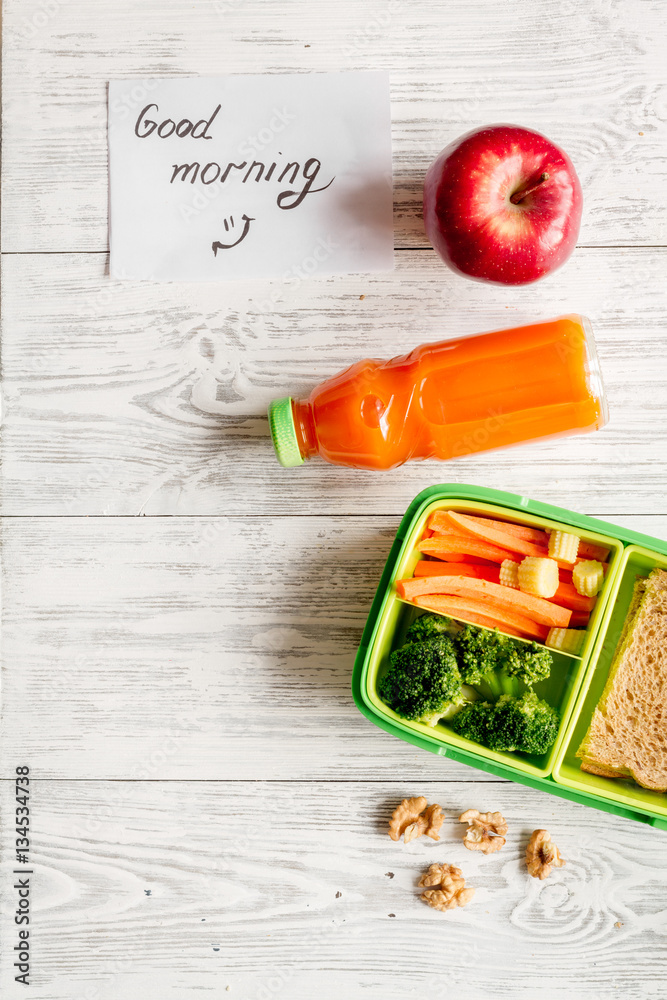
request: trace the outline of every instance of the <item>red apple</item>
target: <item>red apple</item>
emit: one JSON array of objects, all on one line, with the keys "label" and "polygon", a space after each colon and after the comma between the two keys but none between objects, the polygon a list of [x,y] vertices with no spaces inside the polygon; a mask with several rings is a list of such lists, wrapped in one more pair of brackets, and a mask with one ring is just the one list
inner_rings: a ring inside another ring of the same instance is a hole
[{"label": "red apple", "polygon": [[448,145],[427,170],[424,186],[424,218],[427,237],[443,259],[453,270],[477,280],[517,285],[533,282],[561,266],[571,254],[578,236],[583,202],[580,184],[571,161],[562,150],[536,131],[515,125],[497,124],[472,130]]}]

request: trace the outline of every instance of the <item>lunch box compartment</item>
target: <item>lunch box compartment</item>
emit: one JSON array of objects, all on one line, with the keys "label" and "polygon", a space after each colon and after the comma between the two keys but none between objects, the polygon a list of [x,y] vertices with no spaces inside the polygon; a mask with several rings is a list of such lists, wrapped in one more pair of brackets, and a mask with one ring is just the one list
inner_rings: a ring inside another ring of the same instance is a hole
[{"label": "lunch box compartment", "polygon": [[395,595],[395,580],[411,576],[420,557],[417,546],[431,514],[437,510],[451,510],[461,513],[509,520],[548,530],[563,527],[562,523],[522,512],[510,518],[507,509],[473,500],[436,499],[423,507],[410,527],[400,554],[391,573],[384,606],[379,618],[377,630],[366,668],[363,696],[368,706],[402,730],[415,732],[439,745],[448,745],[477,754],[489,760],[506,764],[530,775],[546,775],[552,770],[578,690],[583,679],[588,656],[623,547],[616,539],[590,532],[582,533],[586,540],[610,548],[609,567],[604,585],[591,616],[582,653],[577,657],[552,649],[553,665],[550,679],[535,686],[536,693],[559,711],[561,718],[558,738],[549,752],[541,756],[493,751],[458,736],[444,720],[434,727],[401,719],[378,696],[378,683],[388,670],[390,653],[402,645],[408,628],[422,611]]},{"label": "lunch box compartment", "polygon": [[602,795],[619,804],[632,807],[654,817],[667,820],[667,798],[665,794],[643,788],[630,778],[612,779],[591,774],[581,770],[580,761],[576,753],[587,732],[593,712],[603,692],[633,594],[634,585],[637,577],[647,577],[652,569],[656,567],[667,570],[667,556],[639,546],[630,545],[626,548],[600,628],[591,660],[578,700],[576,713],[572,718],[554,769],[553,776],[557,782],[594,796]]}]

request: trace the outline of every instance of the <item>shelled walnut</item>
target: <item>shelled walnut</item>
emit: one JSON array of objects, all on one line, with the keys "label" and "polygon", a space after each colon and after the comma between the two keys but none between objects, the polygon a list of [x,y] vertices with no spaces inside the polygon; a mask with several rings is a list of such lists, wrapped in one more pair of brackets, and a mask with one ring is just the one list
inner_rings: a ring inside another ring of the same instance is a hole
[{"label": "shelled walnut", "polygon": [[463,839],[464,846],[469,850],[480,851],[486,854],[495,852],[501,849],[506,842],[505,835],[508,829],[506,821],[500,812],[486,813],[481,813],[477,810],[469,809],[459,816],[459,821],[469,824]]},{"label": "shelled walnut", "polygon": [[425,874],[420,878],[419,887],[425,888],[430,887],[421,895],[421,899],[433,908],[443,911],[465,906],[474,897],[475,888],[465,888],[465,881],[459,868],[445,863],[433,863]]},{"label": "shelled walnut", "polygon": [[562,867],[566,862],[560,857],[558,849],[551,841],[549,832],[545,830],[534,830],[526,849],[526,863],[529,874],[534,877],[543,880],[549,876],[553,867]]},{"label": "shelled walnut", "polygon": [[438,835],[444,820],[444,815],[441,808],[438,804],[427,805],[426,797],[421,796],[403,800],[393,813],[389,825],[389,835],[392,840],[398,841],[402,835],[406,843],[425,835],[436,841],[440,839]]}]

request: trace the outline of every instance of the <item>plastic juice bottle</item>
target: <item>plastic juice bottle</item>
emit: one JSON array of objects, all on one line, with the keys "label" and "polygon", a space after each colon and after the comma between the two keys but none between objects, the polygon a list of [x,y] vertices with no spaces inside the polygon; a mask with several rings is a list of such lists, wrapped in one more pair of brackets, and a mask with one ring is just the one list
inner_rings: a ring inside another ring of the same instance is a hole
[{"label": "plastic juice bottle", "polygon": [[269,422],[278,460],[285,467],[297,466],[318,454],[330,463],[373,470],[391,469],[413,459],[450,458],[533,440],[600,429],[608,420],[608,411],[590,321],[576,314],[544,322],[421,346],[408,354],[388,361],[362,360],[316,387],[307,400],[279,399],[269,405]]}]

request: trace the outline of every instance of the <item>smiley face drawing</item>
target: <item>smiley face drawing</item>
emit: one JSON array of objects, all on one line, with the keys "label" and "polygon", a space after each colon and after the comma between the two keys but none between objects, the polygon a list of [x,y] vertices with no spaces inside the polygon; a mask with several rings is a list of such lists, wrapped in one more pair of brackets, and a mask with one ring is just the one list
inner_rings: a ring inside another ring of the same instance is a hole
[{"label": "smiley face drawing", "polygon": [[[212,249],[215,257],[217,255],[218,250],[224,250],[233,248],[242,242],[246,237],[250,230],[250,224],[255,219],[244,214],[241,217],[244,222],[242,233],[234,242],[228,244],[217,241],[212,242]],[[228,232],[235,227],[233,216],[229,216],[229,221],[225,218],[224,223],[225,231]]]}]

